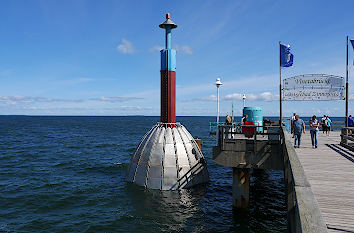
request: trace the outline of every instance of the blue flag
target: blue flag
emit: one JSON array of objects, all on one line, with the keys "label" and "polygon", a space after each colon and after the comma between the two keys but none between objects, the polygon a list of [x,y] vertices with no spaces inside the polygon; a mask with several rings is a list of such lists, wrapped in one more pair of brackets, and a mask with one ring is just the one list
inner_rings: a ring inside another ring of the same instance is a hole
[{"label": "blue flag", "polygon": [[281,67],[291,67],[293,64],[293,55],[294,54],[290,53],[290,45],[288,45],[280,44],[280,63]]}]

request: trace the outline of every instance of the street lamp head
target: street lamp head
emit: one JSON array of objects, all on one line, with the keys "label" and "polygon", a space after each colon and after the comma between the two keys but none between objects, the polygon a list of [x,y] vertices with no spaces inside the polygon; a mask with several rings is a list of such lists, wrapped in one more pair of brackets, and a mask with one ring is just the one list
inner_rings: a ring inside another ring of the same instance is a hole
[{"label": "street lamp head", "polygon": [[222,81],[221,83],[220,78],[217,78],[216,81],[215,85],[218,87],[222,85]]}]

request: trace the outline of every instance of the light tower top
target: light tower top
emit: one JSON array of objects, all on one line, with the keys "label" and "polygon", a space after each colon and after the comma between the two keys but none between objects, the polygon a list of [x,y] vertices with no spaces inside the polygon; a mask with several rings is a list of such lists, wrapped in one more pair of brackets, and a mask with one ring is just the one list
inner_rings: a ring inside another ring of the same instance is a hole
[{"label": "light tower top", "polygon": [[220,78],[217,78],[215,84],[218,88],[220,85],[222,85],[222,81],[221,83]]},{"label": "light tower top", "polygon": [[170,21],[170,13],[167,13],[166,16],[166,20],[158,26],[161,28],[166,29],[168,25],[169,26],[170,26],[171,29],[173,29],[177,27],[177,23],[176,25],[171,19]]}]

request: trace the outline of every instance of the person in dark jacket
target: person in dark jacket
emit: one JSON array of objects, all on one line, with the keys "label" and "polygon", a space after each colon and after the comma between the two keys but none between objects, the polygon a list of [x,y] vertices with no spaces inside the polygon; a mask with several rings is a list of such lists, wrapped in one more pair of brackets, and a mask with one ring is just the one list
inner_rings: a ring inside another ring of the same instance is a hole
[{"label": "person in dark jacket", "polygon": [[303,120],[301,119],[300,119],[299,115],[297,115],[295,116],[294,127],[294,137],[295,135],[294,147],[297,148],[295,147],[299,148],[301,143],[301,139],[302,133],[305,133],[305,124]]},{"label": "person in dark jacket", "polygon": [[348,120],[348,127],[354,127],[354,118],[353,120],[352,115],[349,115]]}]

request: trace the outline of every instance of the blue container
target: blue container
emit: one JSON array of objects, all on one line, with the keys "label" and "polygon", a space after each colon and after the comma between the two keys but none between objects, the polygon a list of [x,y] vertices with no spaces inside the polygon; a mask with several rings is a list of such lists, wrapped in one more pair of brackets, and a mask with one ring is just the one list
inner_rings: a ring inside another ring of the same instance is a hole
[{"label": "blue container", "polygon": [[[262,108],[258,107],[244,107],[243,110],[243,116],[248,115],[247,120],[248,121],[253,121],[254,125],[263,126],[263,115]],[[260,132],[264,129],[261,127],[257,127],[257,131]]]}]

